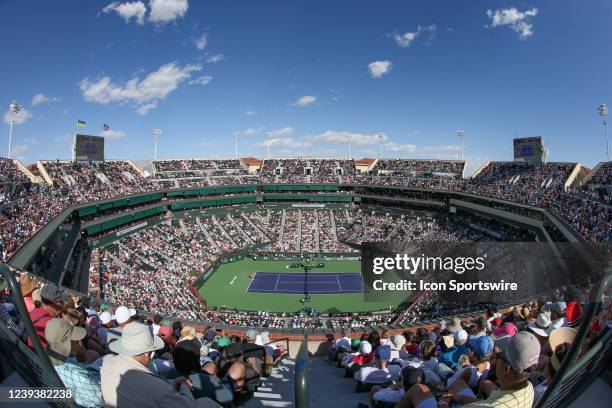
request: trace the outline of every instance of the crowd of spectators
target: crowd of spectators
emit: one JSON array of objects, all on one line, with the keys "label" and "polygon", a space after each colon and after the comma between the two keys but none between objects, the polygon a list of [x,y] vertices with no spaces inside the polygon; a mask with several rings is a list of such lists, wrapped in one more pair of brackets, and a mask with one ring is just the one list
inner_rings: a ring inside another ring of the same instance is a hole
[{"label": "crowd of spectators", "polygon": [[[212,326],[195,328],[177,320],[173,322],[164,321],[160,315],[143,315],[141,311],[126,305],[112,305],[88,297],[76,296],[50,284],[44,284],[30,275],[17,276],[23,299],[39,340],[59,378],[72,391],[75,402],[81,407],[103,407],[112,408],[128,406],[152,407],[161,404],[180,407],[227,408],[241,405],[253,397],[263,379],[271,374],[272,368],[286,356],[286,350],[270,341],[268,332],[251,329],[242,336],[230,335]],[[35,343],[24,330],[22,319],[13,303],[15,294],[9,292],[5,281],[0,277],[0,321],[14,333],[16,342],[23,341],[32,349]]]},{"label": "crowd of spectators", "polygon": [[21,183],[29,181],[29,179],[23,171],[19,168],[15,162],[11,159],[0,157],[0,184],[9,183]]},{"label": "crowd of spectators", "polygon": [[[564,299],[544,299],[517,305],[506,312],[491,306],[482,316],[469,321],[456,318],[441,320],[436,325],[391,335],[387,332],[372,331],[357,337],[344,330],[338,338],[329,337],[327,359],[343,370],[339,374],[355,382],[357,392],[369,392],[369,404],[360,404],[359,407],[466,407],[512,407],[531,408],[541,398],[563,362],[576,336],[583,312],[584,303],[579,291],[567,291]],[[584,354],[594,340],[603,338],[610,329],[603,322],[612,310],[608,301],[590,328],[580,354]]]}]

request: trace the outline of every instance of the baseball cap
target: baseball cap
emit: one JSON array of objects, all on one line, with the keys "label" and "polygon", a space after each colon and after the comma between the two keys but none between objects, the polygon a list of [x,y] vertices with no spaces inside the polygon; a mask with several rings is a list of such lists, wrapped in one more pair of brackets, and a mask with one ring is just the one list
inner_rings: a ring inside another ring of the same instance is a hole
[{"label": "baseball cap", "polygon": [[360,354],[365,356],[366,355],[370,354],[372,352],[372,348],[371,344],[367,341],[362,341],[360,344],[359,350]]},{"label": "baseball cap", "polygon": [[529,325],[528,328],[533,332],[541,337],[549,337],[549,331],[551,327],[551,319],[549,313],[544,312],[539,314],[535,322]]},{"label": "baseball cap", "polygon": [[131,317],[136,315],[137,314],[137,310],[134,308],[129,308],[129,312]]},{"label": "baseball cap", "polygon": [[381,360],[389,360],[391,356],[391,350],[389,346],[379,346],[375,351],[375,358]]},{"label": "baseball cap", "polygon": [[248,329],[246,333],[246,337],[249,341],[253,341],[256,340],[256,339],[259,334],[256,330],[252,329]]},{"label": "baseball cap", "polygon": [[124,306],[119,306],[115,311],[114,316],[115,314],[115,319],[118,324],[122,324],[128,322],[131,316],[130,317],[130,312],[128,308]]},{"label": "baseball cap", "polygon": [[541,348],[540,344],[535,335],[526,331],[524,331],[512,336],[508,336],[498,340],[497,345],[501,350],[506,360],[515,372],[519,374],[523,373],[529,368],[537,364],[538,362]]},{"label": "baseball cap", "polygon": [[66,320],[59,318],[54,318],[49,320],[45,328],[45,338],[48,344],[48,349],[51,360],[54,365],[61,365],[67,359],[70,354],[72,341],[78,341],[83,339],[86,335],[86,331],[84,328],[77,326],[73,326]]},{"label": "baseball cap", "polygon": [[462,329],[456,330],[458,331],[453,332],[454,339],[456,344],[461,345],[465,344],[466,340],[467,342],[468,335],[466,331]]},{"label": "baseball cap", "polygon": [[231,339],[228,337],[222,337],[217,340],[217,345],[218,343],[219,347],[227,347],[230,343],[231,345]]},{"label": "baseball cap", "polygon": [[493,330],[493,334],[498,338],[509,336],[513,336],[517,334],[518,333],[518,329],[513,323],[509,322],[507,322],[501,327],[499,327]]},{"label": "baseball cap", "polygon": [[542,307],[542,311],[552,311],[562,314],[560,313],[565,313],[566,307],[566,303],[562,301],[561,301],[553,303],[547,304],[546,304]]},{"label": "baseball cap", "polygon": [[59,301],[63,302],[67,302],[70,298],[63,290],[55,286],[51,285],[45,285],[41,291],[41,299],[45,302],[49,303]]},{"label": "baseball cap", "polygon": [[390,337],[390,346],[392,350],[394,350],[399,351],[406,344],[406,340],[404,336],[399,334],[397,334]]},{"label": "baseball cap", "polygon": [[114,319],[114,317],[108,311],[104,311],[106,312],[101,313],[99,317],[100,318],[100,322],[104,325],[104,324],[108,324],[110,321]]},{"label": "baseball cap", "polygon": [[576,336],[577,331],[575,328],[567,327],[561,327],[552,331],[549,336],[549,342],[551,349],[553,352],[550,360],[552,367],[557,371],[561,365],[562,361],[559,360],[555,352],[558,346],[562,344],[567,343],[572,344]]},{"label": "baseball cap", "polygon": [[470,338],[468,344],[471,349],[480,357],[486,356],[492,352],[494,348],[494,343],[490,336],[479,336]]},{"label": "baseball cap", "polygon": [[357,349],[361,343],[361,340],[358,338],[353,338],[351,341],[351,348],[353,349]]}]

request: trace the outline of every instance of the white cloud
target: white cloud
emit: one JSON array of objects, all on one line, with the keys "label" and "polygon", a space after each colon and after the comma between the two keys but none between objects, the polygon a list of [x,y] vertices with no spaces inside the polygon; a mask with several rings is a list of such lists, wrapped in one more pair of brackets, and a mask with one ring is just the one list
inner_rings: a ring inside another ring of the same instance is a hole
[{"label": "white cloud", "polygon": [[33,144],[35,145],[40,143],[40,140],[38,138],[34,137],[26,137],[24,140],[25,142],[29,144]]},{"label": "white cloud", "polygon": [[412,144],[401,144],[393,142],[391,142],[383,144],[383,148],[385,151],[394,152],[412,152],[416,151],[416,145]]},{"label": "white cloud", "polygon": [[258,113],[254,110],[252,109],[249,109],[245,110],[244,114],[247,116],[254,116]]},{"label": "white cloud", "polygon": [[207,63],[217,63],[225,59],[224,55],[220,53],[219,54],[215,54],[208,57],[206,60]]},{"label": "white cloud", "polygon": [[253,128],[253,127],[246,129],[243,133],[243,135],[248,136],[254,136],[260,134],[266,128],[262,126],[263,127]]},{"label": "white cloud", "polygon": [[282,128],[267,132],[266,133],[270,138],[274,138],[287,137],[293,135],[294,131],[296,130],[291,127],[286,127]]},{"label": "white cloud", "polygon": [[[312,136],[312,139],[317,142],[330,143],[347,143],[347,137],[349,135],[352,145],[372,145],[377,144],[381,141],[377,134],[365,134],[349,132],[327,130],[326,132]],[[382,137],[383,142],[388,141],[388,137],[383,133],[379,133]]]},{"label": "white cloud", "polygon": [[88,78],[81,80],[79,84],[81,90],[86,101],[103,104],[107,104],[112,102],[121,104],[131,102],[136,106],[139,114],[143,115],[157,106],[158,101],[164,99],[177,88],[180,83],[191,78],[192,73],[202,70],[201,65],[188,64],[182,67],[173,62],[162,66],[156,71],[150,73],[141,81],[137,76],[123,84],[114,84],[109,76],[105,76],[93,81]]},{"label": "white cloud", "polygon": [[155,101],[139,106],[136,110],[136,111],[139,115],[144,116],[148,113],[149,110],[154,109],[157,107],[157,101]]},{"label": "white cloud", "polygon": [[391,61],[384,60],[382,61],[375,61],[369,64],[368,68],[370,75],[374,78],[379,78],[388,73],[392,69],[392,65]]},{"label": "white cloud", "polygon": [[124,19],[126,23],[130,22],[131,18],[134,18],[139,25],[143,25],[146,12],[146,7],[142,1],[136,1],[134,2],[127,2],[121,3],[117,2],[113,2],[106,6],[102,11],[105,13],[115,12]]},{"label": "white cloud", "polygon": [[184,16],[189,6],[188,0],[150,0],[149,4],[150,8],[149,21],[160,24],[164,24]]},{"label": "white cloud", "polygon": [[205,76],[201,76],[193,80],[189,81],[189,84],[196,85],[206,85],[211,82],[212,78],[212,76],[208,75],[203,75]]},{"label": "white cloud", "polygon": [[126,132],[119,130],[109,129],[109,130],[98,133],[98,136],[102,136],[106,138],[107,139],[118,139],[122,138],[126,136]]},{"label": "white cloud", "polygon": [[401,34],[396,32],[390,35],[393,39],[397,45],[403,48],[409,47],[416,38],[423,33],[429,33],[430,39],[432,39],[434,35],[435,37],[436,25],[434,24],[427,26],[423,27],[419,25],[416,32],[408,32]]},{"label": "white cloud", "polygon": [[490,19],[490,27],[508,26],[513,30],[518,33],[520,39],[525,39],[533,35],[533,25],[531,22],[531,17],[535,17],[538,13],[538,9],[536,8],[529,9],[522,12],[513,7],[512,8],[492,10],[487,10],[487,15]]},{"label": "white cloud", "polygon": [[[269,141],[271,147],[281,147],[297,149],[298,148],[306,148],[310,146],[310,142],[297,140],[291,137],[285,138],[271,138]],[[268,140],[262,140],[264,141],[257,142],[252,145],[255,147],[268,147]]]},{"label": "white cloud", "polygon": [[[14,115],[14,124],[23,124],[32,116],[31,112],[23,108],[20,111]],[[12,116],[12,112],[8,109],[4,116],[4,121],[5,123],[10,125],[11,123]]]},{"label": "white cloud", "polygon": [[294,106],[301,107],[306,107],[310,105],[316,101],[318,99],[314,96],[308,95],[304,96],[300,98],[295,102],[290,105]]},{"label": "white cloud", "polygon": [[194,43],[197,49],[200,50],[204,50],[208,42],[208,38],[207,33],[203,33],[202,35],[194,40]]},{"label": "white cloud", "polygon": [[50,97],[45,95],[41,93],[39,93],[34,96],[31,101],[31,105],[34,106],[49,102],[58,102],[62,99],[58,97]]}]

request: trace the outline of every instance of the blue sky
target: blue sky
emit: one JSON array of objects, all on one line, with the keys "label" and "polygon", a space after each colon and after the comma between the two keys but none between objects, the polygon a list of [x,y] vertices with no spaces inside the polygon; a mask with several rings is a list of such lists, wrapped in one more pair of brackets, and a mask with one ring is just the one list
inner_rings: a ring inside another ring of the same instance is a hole
[{"label": "blue sky", "polygon": [[3,62],[0,66],[0,104],[4,103],[1,155],[6,156],[9,126],[4,114],[14,98],[27,110],[14,127],[13,155],[28,163],[41,159],[68,158],[77,119],[87,121],[84,133],[99,134],[105,122],[111,126],[106,146],[107,158],[149,159],[153,156],[152,127],[162,128],[159,158],[233,156],[234,148],[233,132],[240,132],[239,155],[265,157],[265,133],[271,138],[273,156],[343,157],[347,152],[344,135],[351,134],[354,157],[378,156],[377,133],[384,133],[385,157],[448,158],[458,157],[456,129],[466,129],[465,155],[473,168],[486,159],[511,160],[513,136],[541,135],[550,146],[552,161],[578,161],[590,167],[605,158],[603,130],[596,108],[602,102],[612,103],[612,54],[609,43],[612,36],[612,3],[608,1],[363,1],[226,1],[148,0],[128,2],[0,0],[0,28]]}]

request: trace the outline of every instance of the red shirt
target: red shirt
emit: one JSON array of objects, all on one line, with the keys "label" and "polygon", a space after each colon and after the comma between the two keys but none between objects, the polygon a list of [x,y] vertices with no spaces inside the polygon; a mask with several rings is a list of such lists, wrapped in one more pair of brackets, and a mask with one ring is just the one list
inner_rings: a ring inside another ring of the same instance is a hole
[{"label": "red shirt", "polygon": [[[47,314],[45,309],[41,307],[33,310],[30,314],[30,317],[44,349],[46,350],[47,346],[47,342],[45,338],[45,329],[47,324],[53,317]],[[31,340],[32,339],[28,339],[28,347],[33,348],[33,344]]]},{"label": "red shirt", "polygon": [[364,356],[360,354],[352,358],[352,362],[361,365],[366,364],[372,361],[374,357],[374,353],[373,352],[369,354]]}]

